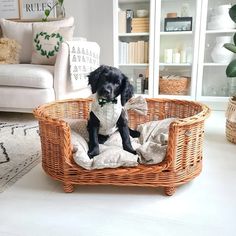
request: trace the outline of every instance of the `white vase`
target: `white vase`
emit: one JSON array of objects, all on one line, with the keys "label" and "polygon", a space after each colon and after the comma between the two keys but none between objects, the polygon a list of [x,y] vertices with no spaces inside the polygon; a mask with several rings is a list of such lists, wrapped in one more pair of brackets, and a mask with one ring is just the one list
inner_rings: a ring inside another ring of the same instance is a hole
[{"label": "white vase", "polygon": [[211,53],[211,57],[213,61],[213,62],[218,63],[223,63],[228,64],[233,59],[234,53],[233,53],[227,49],[222,46],[226,43],[230,43],[232,39],[232,37],[230,36],[219,36],[221,37],[216,37],[216,43]]}]

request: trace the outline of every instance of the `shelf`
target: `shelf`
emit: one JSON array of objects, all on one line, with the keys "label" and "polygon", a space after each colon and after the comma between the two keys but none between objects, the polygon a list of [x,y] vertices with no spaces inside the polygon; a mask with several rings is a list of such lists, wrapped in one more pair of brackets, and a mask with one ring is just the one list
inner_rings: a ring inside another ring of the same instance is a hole
[{"label": "shelf", "polygon": [[149,36],[149,32],[145,32],[141,33],[121,33],[117,36],[122,37],[130,37],[145,36]]},{"label": "shelf", "polygon": [[145,98],[149,98],[150,97],[149,94],[139,94],[135,93],[134,96],[137,97],[141,96]]},{"label": "shelf", "polygon": [[190,63],[177,63],[179,64],[171,63],[172,64],[168,63],[159,63],[159,66],[174,66],[183,67],[188,66],[192,66],[192,64]]},{"label": "shelf", "polygon": [[198,99],[201,101],[217,102],[227,102],[229,99],[229,97],[217,96],[202,96]]},{"label": "shelf", "polygon": [[128,3],[149,3],[150,0],[127,0],[129,1],[125,0],[119,0],[119,3],[123,4]]},{"label": "shelf", "polygon": [[145,67],[149,65],[148,63],[143,63],[141,64],[120,64],[117,66],[122,67]]},{"label": "shelf", "polygon": [[225,29],[227,30],[206,30],[206,34],[214,34],[229,33],[236,33],[236,29],[227,29],[229,30]]},{"label": "shelf", "polygon": [[192,100],[192,97],[189,95],[169,95],[159,94],[158,97],[163,98],[177,99],[180,100]]},{"label": "shelf", "polygon": [[222,63],[203,63],[203,66],[213,66],[211,67],[218,66],[228,66],[228,64]]},{"label": "shelf", "polygon": [[193,33],[193,31],[179,31],[175,32],[160,32],[161,37],[162,36],[167,35],[169,36],[170,35],[192,35]]}]

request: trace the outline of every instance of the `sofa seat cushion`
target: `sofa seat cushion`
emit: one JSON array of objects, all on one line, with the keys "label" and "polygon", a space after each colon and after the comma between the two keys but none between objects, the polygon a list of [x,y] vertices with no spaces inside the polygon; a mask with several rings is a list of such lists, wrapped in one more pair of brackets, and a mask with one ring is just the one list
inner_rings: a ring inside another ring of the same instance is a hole
[{"label": "sofa seat cushion", "polygon": [[6,65],[0,65],[0,86],[22,87],[37,88],[53,88],[53,82],[54,66],[43,65],[23,64],[10,64]]}]

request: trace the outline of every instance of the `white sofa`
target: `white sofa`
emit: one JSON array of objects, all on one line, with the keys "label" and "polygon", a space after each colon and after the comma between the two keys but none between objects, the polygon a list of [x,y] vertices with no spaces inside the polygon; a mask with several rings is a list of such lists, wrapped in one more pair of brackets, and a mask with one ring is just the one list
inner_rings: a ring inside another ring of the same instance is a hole
[{"label": "white sofa", "polygon": [[[78,90],[72,88],[69,77],[69,49],[67,43],[63,42],[60,47],[60,49],[56,59],[55,65],[39,65],[30,63],[30,58],[32,49],[31,42],[32,32],[28,32],[32,27],[28,26],[33,23],[19,23],[7,21],[3,21],[6,25],[1,24],[4,37],[14,38],[16,34],[19,38],[15,39],[20,43],[27,44],[22,46],[23,51],[21,52],[25,55],[20,55],[21,59],[21,64],[0,64],[0,93],[1,97],[0,102],[0,111],[23,112],[32,112],[32,110],[41,104],[47,103],[55,100],[68,98],[83,97],[88,97],[91,93],[89,87]],[[75,19],[71,18],[67,20],[66,25],[73,25]],[[8,27],[7,32],[4,32],[4,28]],[[63,24],[62,21],[57,24]],[[27,32],[23,31],[27,28]],[[21,39],[19,36],[21,34]]]}]

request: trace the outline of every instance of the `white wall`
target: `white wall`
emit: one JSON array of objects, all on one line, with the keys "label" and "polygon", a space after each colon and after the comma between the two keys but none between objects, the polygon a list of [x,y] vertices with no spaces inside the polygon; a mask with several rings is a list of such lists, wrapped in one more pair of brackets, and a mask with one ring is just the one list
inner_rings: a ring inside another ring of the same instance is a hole
[{"label": "white wall", "polygon": [[112,0],[64,0],[64,3],[67,16],[73,16],[75,19],[75,28],[74,37],[86,37],[90,41],[95,41],[100,45],[101,49],[100,63],[103,64],[113,65],[113,11]]}]

